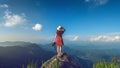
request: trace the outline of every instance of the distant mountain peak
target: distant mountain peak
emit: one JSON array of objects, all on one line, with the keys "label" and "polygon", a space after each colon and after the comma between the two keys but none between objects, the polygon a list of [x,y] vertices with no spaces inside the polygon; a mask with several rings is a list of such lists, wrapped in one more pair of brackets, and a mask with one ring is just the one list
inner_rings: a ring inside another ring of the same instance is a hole
[{"label": "distant mountain peak", "polygon": [[[56,54],[54,57],[53,55],[53,57],[42,64],[41,68],[81,68],[78,63],[74,62],[71,58],[72,57],[68,56],[65,52],[59,59]],[[61,58],[61,59],[60,60],[60,58]]]}]

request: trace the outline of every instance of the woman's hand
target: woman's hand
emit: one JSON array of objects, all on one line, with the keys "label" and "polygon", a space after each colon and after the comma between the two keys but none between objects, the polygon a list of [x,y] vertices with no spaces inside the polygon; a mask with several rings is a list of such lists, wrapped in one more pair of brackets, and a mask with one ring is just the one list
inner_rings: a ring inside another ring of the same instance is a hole
[{"label": "woman's hand", "polygon": [[62,29],[65,33],[65,28],[62,27]]},{"label": "woman's hand", "polygon": [[55,42],[56,38],[56,33],[55,36],[53,39],[53,44]]},{"label": "woman's hand", "polygon": [[53,41],[52,46],[55,46],[56,43],[54,42]]}]

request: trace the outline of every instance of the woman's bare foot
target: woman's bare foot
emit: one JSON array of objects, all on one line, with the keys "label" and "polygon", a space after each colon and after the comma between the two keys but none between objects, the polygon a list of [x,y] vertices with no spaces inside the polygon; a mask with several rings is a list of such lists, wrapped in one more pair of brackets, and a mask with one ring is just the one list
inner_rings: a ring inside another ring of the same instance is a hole
[{"label": "woman's bare foot", "polygon": [[57,54],[58,59],[60,57],[62,56],[59,54]]},{"label": "woman's bare foot", "polygon": [[62,56],[63,54],[61,51],[60,55]]}]

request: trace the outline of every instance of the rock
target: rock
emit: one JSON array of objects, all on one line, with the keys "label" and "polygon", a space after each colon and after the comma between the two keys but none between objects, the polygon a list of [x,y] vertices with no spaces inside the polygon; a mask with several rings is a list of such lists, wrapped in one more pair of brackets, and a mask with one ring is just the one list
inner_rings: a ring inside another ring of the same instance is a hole
[{"label": "rock", "polygon": [[42,64],[41,68],[80,68],[80,65],[72,60],[70,57],[71,56],[69,56],[65,53],[60,57],[58,59],[57,55],[53,56],[50,60],[47,61]]}]

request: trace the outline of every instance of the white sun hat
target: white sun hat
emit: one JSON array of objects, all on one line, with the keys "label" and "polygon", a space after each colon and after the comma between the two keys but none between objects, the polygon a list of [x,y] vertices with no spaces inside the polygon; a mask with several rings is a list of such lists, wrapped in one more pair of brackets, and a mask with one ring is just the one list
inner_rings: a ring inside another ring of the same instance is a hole
[{"label": "white sun hat", "polygon": [[58,26],[57,29],[59,32],[61,30],[62,26]]}]

